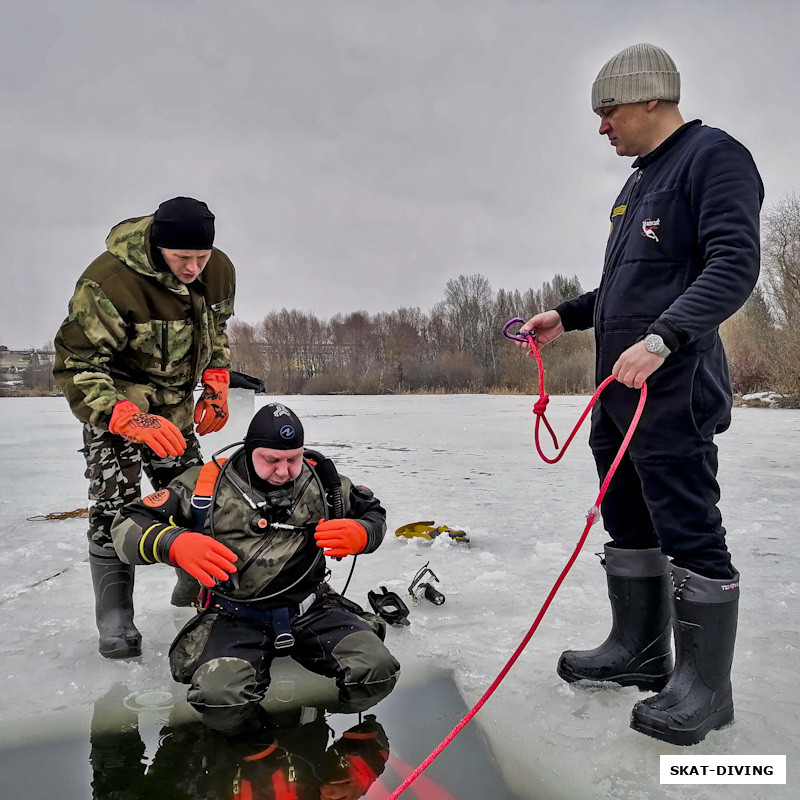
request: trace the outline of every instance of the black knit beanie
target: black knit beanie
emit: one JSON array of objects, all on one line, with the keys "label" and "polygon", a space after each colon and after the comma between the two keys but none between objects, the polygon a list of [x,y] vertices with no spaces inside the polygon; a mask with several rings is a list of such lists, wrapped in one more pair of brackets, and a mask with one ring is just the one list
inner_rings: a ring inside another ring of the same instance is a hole
[{"label": "black knit beanie", "polygon": [[249,460],[252,465],[252,455],[254,450],[261,447],[279,450],[293,450],[303,447],[304,441],[304,430],[302,424],[296,414],[284,405],[277,403],[269,403],[263,407],[255,414],[248,428],[245,440],[245,449]]},{"label": "black knit beanie", "polygon": [[214,221],[215,217],[204,202],[189,197],[175,197],[160,204],[154,215],[150,237],[152,246],[169,249],[188,250],[209,250],[213,246],[215,231]]}]

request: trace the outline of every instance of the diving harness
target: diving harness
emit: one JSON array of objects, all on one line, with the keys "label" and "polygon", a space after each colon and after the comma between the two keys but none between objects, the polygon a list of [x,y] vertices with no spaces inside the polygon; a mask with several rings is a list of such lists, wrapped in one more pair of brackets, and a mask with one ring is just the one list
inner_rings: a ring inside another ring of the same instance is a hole
[{"label": "diving harness", "polygon": [[[212,454],[212,460],[202,468],[191,502],[194,529],[202,531],[208,518],[210,536],[216,539],[213,511],[223,478],[231,485],[254,512],[249,525],[254,532],[267,534],[269,530],[297,532],[307,534],[314,530],[315,524],[297,526],[281,520],[289,520],[311,482],[316,482],[323,506],[325,519],[342,518],[345,511],[341,487],[341,480],[332,461],[316,451],[305,449],[303,461],[311,473],[295,494],[295,481],[290,489],[270,493],[259,503],[226,473],[229,467],[242,452],[244,442],[236,442]],[[242,575],[270,544],[270,538],[265,536],[264,542],[254,551],[243,565],[226,580],[215,585],[213,589],[203,588],[199,600],[201,607],[252,620],[271,622],[275,633],[275,648],[280,650],[292,647],[295,640],[291,633],[291,623],[294,618],[305,613],[326,590],[321,584],[301,602],[275,608],[259,608],[254,605],[283,595],[302,582],[318,565],[324,555],[320,548],[308,568],[293,582],[279,591],[260,595],[246,600],[234,599],[231,595],[239,586]],[[249,489],[253,492],[250,465],[245,461]],[[240,447],[230,458],[218,458],[221,454],[235,447]],[[342,594],[346,593],[355,565],[355,556]],[[203,470],[210,468],[204,477]]]}]

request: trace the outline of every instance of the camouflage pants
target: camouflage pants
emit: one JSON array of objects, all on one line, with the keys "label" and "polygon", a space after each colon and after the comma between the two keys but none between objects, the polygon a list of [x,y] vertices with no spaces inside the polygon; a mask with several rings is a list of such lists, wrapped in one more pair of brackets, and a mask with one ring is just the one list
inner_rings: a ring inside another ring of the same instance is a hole
[{"label": "camouflage pants", "polygon": [[334,679],[339,692],[335,708],[339,713],[352,713],[369,708],[390,693],[398,678],[400,666],[370,625],[362,618],[342,608],[328,597],[322,597],[304,614],[290,622],[295,645],[281,652],[274,647],[275,633],[271,622],[245,619],[210,610],[204,611],[185,626],[170,648],[170,664],[174,679],[188,685],[187,700],[201,714],[208,727],[230,734],[244,730],[254,722],[257,707],[265,697],[270,681],[270,667],[277,656],[288,655],[311,672]]},{"label": "camouflage pants", "polygon": [[83,452],[87,466],[85,475],[89,482],[89,498],[90,502],[88,538],[91,554],[104,555],[114,551],[110,530],[117,509],[139,497],[142,469],[146,474],[155,490],[163,488],[173,479],[190,467],[203,464],[197,439],[193,432],[182,432],[188,445],[182,456],[159,458],[148,446],[135,444],[106,430],[84,424],[83,434],[84,444]]}]

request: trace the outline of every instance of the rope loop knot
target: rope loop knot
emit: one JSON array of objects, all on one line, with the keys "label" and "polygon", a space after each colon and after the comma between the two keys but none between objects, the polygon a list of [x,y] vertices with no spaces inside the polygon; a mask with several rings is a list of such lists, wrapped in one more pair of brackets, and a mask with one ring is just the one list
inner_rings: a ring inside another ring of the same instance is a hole
[{"label": "rope loop knot", "polygon": [[533,407],[533,413],[538,416],[542,416],[546,411],[549,400],[549,394],[544,393],[536,402]]}]

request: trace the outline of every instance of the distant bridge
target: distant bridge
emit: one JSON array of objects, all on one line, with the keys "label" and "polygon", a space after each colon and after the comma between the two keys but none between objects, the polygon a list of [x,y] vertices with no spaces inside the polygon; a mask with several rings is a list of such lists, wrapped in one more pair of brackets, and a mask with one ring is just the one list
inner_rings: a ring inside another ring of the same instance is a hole
[{"label": "distant bridge", "polygon": [[40,366],[46,364],[53,364],[55,355],[54,351],[33,348],[24,350],[11,350],[4,346],[0,345],[0,372],[5,374],[12,373],[24,372],[27,368]]}]

